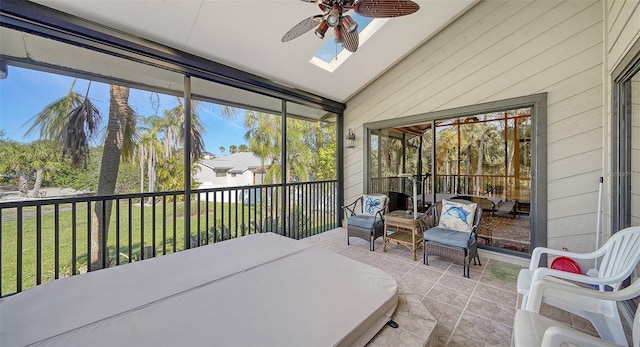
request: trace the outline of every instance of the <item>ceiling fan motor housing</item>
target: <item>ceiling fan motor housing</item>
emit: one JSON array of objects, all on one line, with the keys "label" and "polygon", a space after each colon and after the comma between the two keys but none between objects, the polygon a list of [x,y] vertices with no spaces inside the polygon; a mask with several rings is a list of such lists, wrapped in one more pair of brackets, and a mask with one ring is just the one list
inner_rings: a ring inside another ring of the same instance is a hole
[{"label": "ceiling fan motor housing", "polygon": [[329,12],[326,18],[326,20],[327,24],[331,27],[336,27],[339,25],[341,16],[341,7],[338,5],[334,5],[332,9]]}]

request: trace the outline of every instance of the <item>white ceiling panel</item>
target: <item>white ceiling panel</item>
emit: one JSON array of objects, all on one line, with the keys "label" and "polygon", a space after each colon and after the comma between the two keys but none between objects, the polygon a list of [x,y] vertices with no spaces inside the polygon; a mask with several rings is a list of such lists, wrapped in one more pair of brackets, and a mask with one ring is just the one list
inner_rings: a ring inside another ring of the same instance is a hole
[{"label": "white ceiling panel", "polygon": [[124,31],[175,48],[273,80],[277,82],[341,102],[345,101],[442,28],[451,20],[470,8],[477,0],[415,0],[420,6],[420,10],[413,14],[388,20],[380,29],[353,54],[348,57],[334,72],[328,72],[308,62],[328,40],[333,40],[333,35],[327,34],[324,40],[320,40],[311,31],[287,43],[280,42],[283,34],[303,19],[321,13],[318,5],[298,0],[136,0],[124,1],[102,0],[36,0],[37,3]]}]

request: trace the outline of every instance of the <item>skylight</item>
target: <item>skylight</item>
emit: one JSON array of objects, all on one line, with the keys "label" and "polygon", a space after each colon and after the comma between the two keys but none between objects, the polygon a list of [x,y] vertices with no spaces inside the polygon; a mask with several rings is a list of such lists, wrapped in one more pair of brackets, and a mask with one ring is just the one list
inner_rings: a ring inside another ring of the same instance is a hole
[{"label": "skylight", "polygon": [[[309,62],[330,72],[332,72],[340,66],[352,53],[343,48],[341,44],[335,44],[333,37],[330,37],[316,54]],[[374,34],[388,19],[376,19],[360,16],[354,13],[350,15],[358,23],[359,41],[360,46]]]}]

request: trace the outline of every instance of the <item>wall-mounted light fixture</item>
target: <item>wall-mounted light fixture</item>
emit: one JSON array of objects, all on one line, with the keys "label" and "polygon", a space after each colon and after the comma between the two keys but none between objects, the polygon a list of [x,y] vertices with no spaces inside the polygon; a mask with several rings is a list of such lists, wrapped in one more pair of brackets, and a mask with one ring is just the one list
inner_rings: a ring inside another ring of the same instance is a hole
[{"label": "wall-mounted light fixture", "polygon": [[346,137],[346,148],[355,148],[355,144],[356,136],[354,132],[353,132],[351,128],[349,128],[348,131],[348,133]]}]

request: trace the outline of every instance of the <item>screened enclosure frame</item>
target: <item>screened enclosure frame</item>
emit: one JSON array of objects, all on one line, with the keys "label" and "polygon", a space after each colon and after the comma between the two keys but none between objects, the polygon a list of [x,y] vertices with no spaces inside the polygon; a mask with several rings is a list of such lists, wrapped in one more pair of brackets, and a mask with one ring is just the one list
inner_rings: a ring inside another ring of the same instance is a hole
[{"label": "screened enclosure frame", "polygon": [[[134,76],[129,80],[105,76],[87,71],[59,66],[24,58],[17,58],[0,54],[0,59],[17,66],[64,74],[70,76],[135,87],[183,97],[185,101],[185,114],[190,112],[192,98],[204,99],[199,95],[191,95],[191,80],[195,77],[221,85],[281,100],[281,109],[277,111],[283,118],[283,125],[290,116],[286,111],[288,103],[325,111],[336,115],[336,176],[338,188],[336,205],[340,215],[344,197],[343,148],[343,115],[346,105],[299,89],[289,87],[274,81],[213,61],[120,31],[116,28],[112,28],[31,2],[18,0],[5,0],[0,8],[0,27],[6,28],[33,35],[57,42],[105,54],[111,57],[139,63],[180,74],[184,77],[183,94],[179,96],[175,90],[169,90],[137,83]],[[189,136],[185,136],[185,168],[190,167]],[[286,127],[283,126],[283,155],[286,153]],[[185,174],[185,195],[190,192],[188,179]],[[226,105],[247,107],[247,104],[227,102]],[[185,233],[190,233],[190,225],[185,219]],[[189,213],[190,205],[185,200],[185,211]],[[222,100],[205,100],[217,102]],[[185,239],[185,247],[189,247]],[[186,117],[187,124],[190,117]],[[284,163],[283,170],[287,169]]]}]

